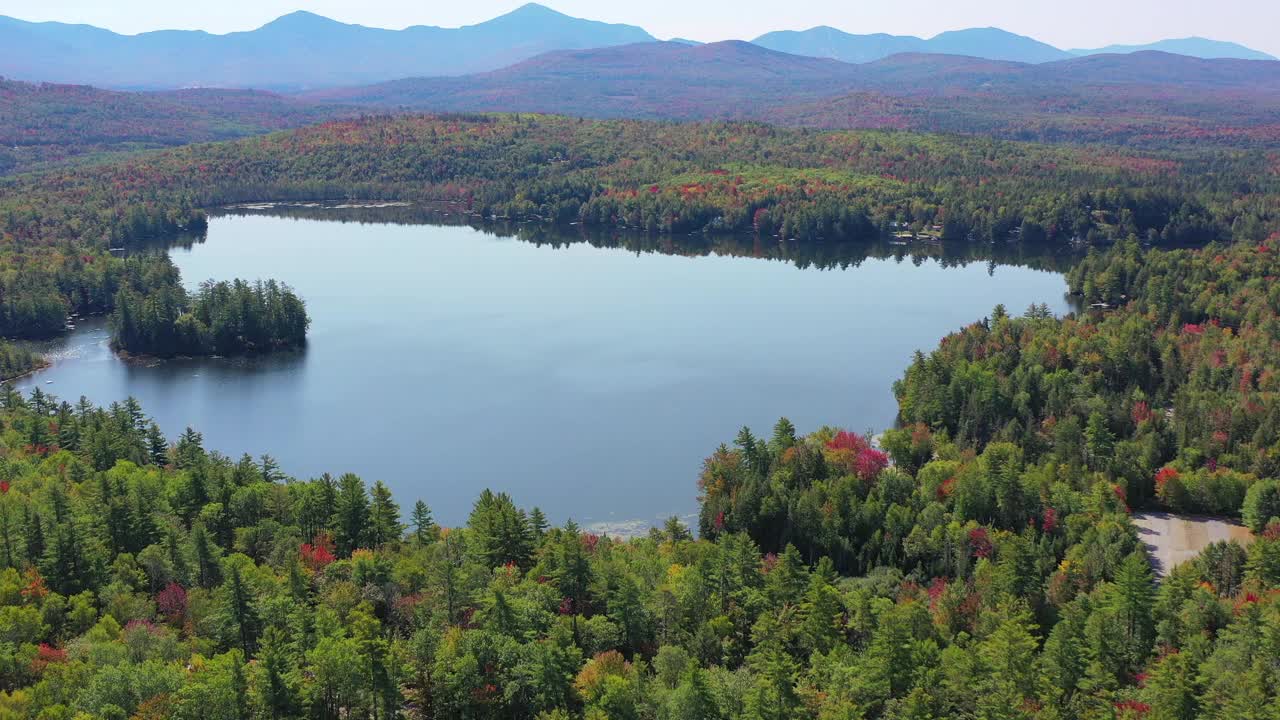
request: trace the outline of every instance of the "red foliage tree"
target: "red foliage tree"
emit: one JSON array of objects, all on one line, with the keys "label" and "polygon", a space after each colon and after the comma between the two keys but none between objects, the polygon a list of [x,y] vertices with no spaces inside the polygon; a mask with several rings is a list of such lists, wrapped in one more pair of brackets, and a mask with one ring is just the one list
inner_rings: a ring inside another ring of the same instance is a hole
[{"label": "red foliage tree", "polygon": [[318,572],[331,563],[336,559],[334,552],[334,543],[332,537],[326,532],[321,532],[314,538],[312,543],[303,543],[299,549],[300,560],[311,570]]},{"label": "red foliage tree", "polygon": [[986,528],[982,527],[978,527],[970,531],[968,535],[968,541],[972,555],[976,558],[990,558],[993,552],[993,546],[991,542]]},{"label": "red foliage tree", "polygon": [[187,594],[184,588],[176,582],[171,582],[157,594],[156,599],[157,607],[170,623],[179,624],[185,618],[187,609]]}]

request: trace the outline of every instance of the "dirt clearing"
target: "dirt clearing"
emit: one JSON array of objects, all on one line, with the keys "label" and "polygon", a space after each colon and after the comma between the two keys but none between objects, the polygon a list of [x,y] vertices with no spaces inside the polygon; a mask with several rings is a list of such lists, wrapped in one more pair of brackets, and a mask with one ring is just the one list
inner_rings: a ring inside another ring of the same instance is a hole
[{"label": "dirt clearing", "polygon": [[1164,576],[1174,567],[1196,557],[1204,547],[1214,542],[1233,539],[1246,547],[1254,538],[1248,528],[1230,519],[1199,516],[1183,516],[1160,512],[1135,513],[1133,520],[1139,531],[1139,539],[1145,544],[1150,555],[1157,575]]}]

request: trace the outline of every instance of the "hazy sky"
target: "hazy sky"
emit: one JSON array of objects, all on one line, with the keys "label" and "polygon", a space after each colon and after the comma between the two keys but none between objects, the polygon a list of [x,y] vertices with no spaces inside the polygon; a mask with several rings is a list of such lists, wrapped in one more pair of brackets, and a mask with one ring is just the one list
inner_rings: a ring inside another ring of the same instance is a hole
[{"label": "hazy sky", "polygon": [[[542,4],[579,17],[639,25],[660,38],[679,36],[707,41],[751,38],[773,29],[802,29],[825,23],[851,32],[883,32],[929,36],[948,29],[993,25],[1032,36],[1063,48],[1100,46],[1115,43],[1142,43],[1162,38],[1195,35],[1234,41],[1280,56],[1280,0],[950,0],[654,0],[619,2],[608,0],[548,0]],[[292,10],[308,10],[343,21],[392,29],[418,24],[450,27],[478,22],[518,7],[523,0],[358,0],[222,0],[210,3],[155,0],[0,0],[0,14],[31,20],[52,20],[87,23],[127,34],[167,28],[202,29],[218,33],[251,29]]]}]

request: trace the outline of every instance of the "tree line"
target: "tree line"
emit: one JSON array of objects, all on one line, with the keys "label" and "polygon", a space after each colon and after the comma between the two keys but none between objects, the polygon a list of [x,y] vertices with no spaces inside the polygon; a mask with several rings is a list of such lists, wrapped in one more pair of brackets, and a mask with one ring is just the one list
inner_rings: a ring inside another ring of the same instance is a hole
[{"label": "tree line", "polygon": [[300,199],[453,200],[475,216],[639,230],[648,233],[741,233],[806,242],[875,238],[899,232],[973,242],[1046,242],[1062,248],[1103,244],[1134,235],[1153,244],[1171,245],[1229,240],[1259,243],[1280,226],[1274,211],[1277,181],[1269,155],[1218,148],[1143,152],[1098,146],[1074,147],[887,131],[821,131],[777,128],[755,123],[663,123],[636,121],[599,121],[531,115],[367,117],[241,141],[189,146],[0,180],[0,335],[47,335],[58,331],[58,314],[110,311],[115,299],[118,260],[105,251],[180,232],[198,232],[207,224],[206,209],[233,202]]}]

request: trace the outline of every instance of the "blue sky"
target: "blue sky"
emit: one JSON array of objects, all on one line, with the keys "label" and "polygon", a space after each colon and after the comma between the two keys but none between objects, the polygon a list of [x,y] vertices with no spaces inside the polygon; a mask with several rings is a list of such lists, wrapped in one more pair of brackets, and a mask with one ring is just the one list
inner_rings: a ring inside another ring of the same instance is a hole
[{"label": "blue sky", "polygon": [[[1196,35],[1234,41],[1280,56],[1280,2],[1273,0],[1025,0],[669,0],[613,2],[606,0],[547,0],[544,4],[571,15],[641,26],[661,38],[680,36],[701,40],[749,39],[772,29],[801,29],[825,23],[851,32],[885,32],[926,36],[963,27],[995,25],[1063,47],[1093,47],[1116,43],[1141,43],[1163,38]],[[469,0],[465,2],[428,0],[222,0],[216,3],[176,2],[169,0],[0,0],[0,13],[24,19],[88,23],[126,33],[168,28],[201,29],[220,33],[253,28],[290,11],[304,9],[347,22],[394,28],[423,24],[449,27],[478,22],[518,7],[522,0]]]}]

